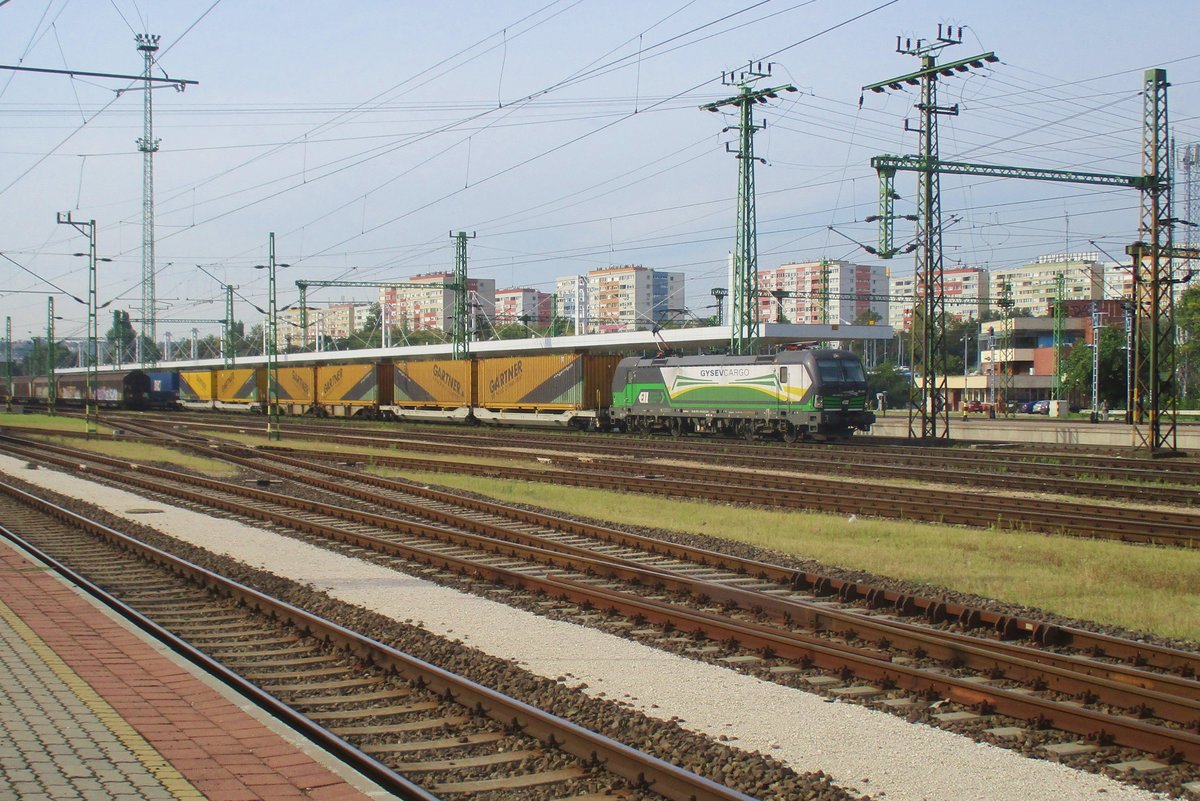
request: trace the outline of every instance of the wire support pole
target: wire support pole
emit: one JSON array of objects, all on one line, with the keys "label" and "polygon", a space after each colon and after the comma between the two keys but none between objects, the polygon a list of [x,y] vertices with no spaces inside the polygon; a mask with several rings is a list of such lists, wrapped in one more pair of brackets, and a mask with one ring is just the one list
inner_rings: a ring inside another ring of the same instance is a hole
[{"label": "wire support pole", "polygon": [[470,312],[469,305],[469,291],[467,273],[467,240],[475,238],[475,233],[468,234],[464,231],[450,232],[450,237],[455,240],[454,301],[452,316],[452,355],[454,359],[468,359],[470,346],[470,333],[468,322]]},{"label": "wire support pole", "polygon": [[272,231],[269,235],[269,290],[267,359],[268,363],[267,388],[268,415],[267,430],[268,440],[281,440],[278,374],[277,333],[276,262],[275,235]]},{"label": "wire support pole", "polygon": [[735,151],[726,144],[727,152],[734,152],[739,162],[739,177],[733,272],[730,290],[730,353],[742,355],[758,353],[760,324],[757,258],[756,210],[753,141],[754,132],[765,128],[767,124],[755,125],[753,118],[753,106],[777,98],[780,92],[797,92],[796,87],[791,84],[762,89],[752,89],[754,82],[770,76],[772,64],[757,62],[737,73],[729,72],[722,75],[722,84],[737,87],[739,91],[735,96],[701,106],[702,110],[715,112],[724,107],[737,107],[739,113],[738,130],[738,147]]},{"label": "wire support pole", "polygon": [[141,310],[143,320],[141,338],[146,341],[141,344],[139,362],[143,368],[156,362],[157,339],[156,330],[154,185],[153,172],[153,155],[159,148],[160,141],[154,138],[153,130],[152,73],[155,53],[158,49],[159,35],[137,34],[135,38],[137,49],[143,55],[144,63],[143,82],[143,136],[137,141],[138,149],[143,155],[142,266],[142,287]]},{"label": "wire support pole", "polygon": [[1135,357],[1134,422],[1134,444],[1152,451],[1176,449],[1176,425],[1178,398],[1175,388],[1175,354],[1173,256],[1173,222],[1170,209],[1171,163],[1169,143],[1166,70],[1149,68],[1144,75],[1143,173],[1148,185],[1143,189],[1139,229],[1140,241],[1134,248],[1137,252],[1133,263],[1135,298],[1138,316]]},{"label": "wire support pole", "polygon": [[47,409],[50,416],[55,416],[56,394],[55,360],[54,299],[51,295],[47,300],[47,347],[46,364],[47,386]]},{"label": "wire support pole", "polygon": [[1065,366],[1065,335],[1066,313],[1066,275],[1061,271],[1056,274],[1055,281],[1053,340],[1055,363],[1055,372],[1051,382],[1052,396],[1055,401],[1064,401],[1064,390],[1063,373]]},{"label": "wire support pole", "polygon": [[224,337],[222,343],[222,352],[223,366],[228,369],[234,366],[236,359],[236,350],[234,338],[233,298],[234,290],[239,288],[233,285],[225,284],[225,318]]},{"label": "wire support pole", "polygon": [[12,320],[10,315],[6,319],[5,333],[6,387],[6,400],[5,404],[7,412],[12,412],[13,390],[13,372],[12,349]]},{"label": "wire support pole", "polygon": [[[921,296],[915,306],[914,325],[922,337],[922,379],[919,389],[918,408],[909,407],[909,436],[925,439],[949,438],[949,405],[947,399],[947,360],[940,190],[939,171],[922,169],[918,174],[917,246],[915,260],[915,284]],[[935,63],[934,55],[925,53],[922,57],[921,101],[917,108],[921,113],[919,140],[921,157],[925,164],[932,165],[938,160],[938,114],[957,113],[957,108],[942,110],[937,105],[937,73],[931,70]]]}]

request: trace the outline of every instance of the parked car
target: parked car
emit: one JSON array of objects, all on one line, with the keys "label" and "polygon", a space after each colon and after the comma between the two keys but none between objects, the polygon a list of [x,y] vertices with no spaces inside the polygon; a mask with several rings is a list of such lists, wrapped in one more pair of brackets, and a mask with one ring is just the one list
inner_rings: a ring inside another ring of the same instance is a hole
[{"label": "parked car", "polygon": [[965,403],[965,411],[972,413],[980,413],[986,410],[982,401],[978,400],[972,400]]},{"label": "parked car", "polygon": [[1029,410],[1030,413],[1035,414],[1043,414],[1048,415],[1050,408],[1050,400],[1039,400],[1034,402]]}]

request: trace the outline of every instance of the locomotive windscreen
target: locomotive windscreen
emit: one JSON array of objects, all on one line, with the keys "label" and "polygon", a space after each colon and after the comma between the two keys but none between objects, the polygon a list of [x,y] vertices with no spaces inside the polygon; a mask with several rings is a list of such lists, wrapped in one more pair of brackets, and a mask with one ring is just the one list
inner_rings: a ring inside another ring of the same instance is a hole
[{"label": "locomotive windscreen", "polygon": [[820,358],[816,360],[821,383],[866,383],[866,378],[861,364],[858,360],[849,359]]}]

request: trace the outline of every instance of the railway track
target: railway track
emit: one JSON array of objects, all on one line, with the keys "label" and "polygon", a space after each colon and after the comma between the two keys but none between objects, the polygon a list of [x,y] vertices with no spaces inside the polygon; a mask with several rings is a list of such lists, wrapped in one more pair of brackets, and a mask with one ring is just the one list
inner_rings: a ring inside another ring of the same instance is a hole
[{"label": "railway track", "polygon": [[[711,565],[695,565],[703,574],[689,576],[689,565],[646,564],[623,554],[581,553],[578,545],[552,540],[515,528],[504,539],[498,523],[440,512],[440,525],[418,522],[412,514],[390,515],[177,474],[141,465],[135,473],[90,465],[88,471],[104,478],[288,527],[348,545],[531,594],[568,601],[588,614],[621,615],[641,626],[656,624],[664,636],[682,632],[737,646],[778,669],[814,668],[872,683],[869,692],[948,698],[971,708],[1084,735],[1106,732],[1103,739],[1172,759],[1200,764],[1200,685],[1195,680],[1195,655],[1175,654],[1177,675],[1074,654],[1060,654],[928,629],[883,617],[826,608],[796,590],[726,569],[725,581]],[[56,448],[40,445],[36,451],[15,449],[20,456],[77,465],[79,460],[128,468],[128,463],[76,452],[55,456]],[[402,503],[403,488],[368,496],[346,488],[347,476],[336,475],[332,485],[342,494],[356,494],[370,510]],[[296,482],[305,468],[295,460],[279,466]],[[488,534],[472,533],[483,525],[494,529]]]},{"label": "railway track", "polygon": [[[847,443],[805,443],[787,444],[766,440],[750,444],[727,438],[694,438],[672,439],[662,436],[608,434],[604,436],[545,430],[486,429],[486,435],[462,426],[374,423],[367,421],[318,421],[314,419],[290,418],[287,423],[288,433],[345,433],[350,429],[368,429],[371,436],[387,435],[411,439],[413,434],[443,442],[494,447],[506,442],[516,448],[541,447],[622,454],[638,452],[660,455],[667,442],[673,454],[740,456],[811,460],[826,462],[943,469],[992,474],[1030,474],[1045,477],[1077,477],[1120,482],[1170,483],[1189,484],[1200,477],[1200,459],[1150,459],[1128,452],[1093,452],[1086,449],[1031,444],[1017,448],[964,447],[955,445],[926,446],[901,440],[882,442],[877,438],[853,440]],[[187,412],[152,416],[161,422],[206,425],[247,419],[246,415]]]},{"label": "railway track", "polygon": [[[932,523],[1001,528],[1188,548],[1200,547],[1200,518],[1185,512],[1095,506],[1078,502],[1026,497],[1017,498],[933,488],[915,494],[910,487],[884,484],[860,484],[843,480],[657,462],[653,464],[615,457],[551,456],[505,451],[506,458],[552,463],[556,471],[510,467],[500,468],[468,463],[449,463],[378,455],[369,456],[372,463],[405,469],[461,473],[740,503],[846,514],[862,514]],[[403,449],[479,455],[479,448],[386,440]],[[386,441],[365,436],[341,437],[325,435],[320,439],[376,448]],[[180,436],[180,431],[142,422],[148,431],[161,436]],[[344,460],[346,456],[328,455],[324,458]]]},{"label": "railway track", "polygon": [[4,482],[0,487],[1,535],[27,549],[171,645],[386,787],[398,797],[418,801],[464,798],[545,799],[655,798],[702,801],[753,801],[747,796],[349,630],[158,549]]},{"label": "railway track", "polygon": [[[677,440],[644,441],[622,438],[620,442],[576,435],[509,437],[506,433],[466,434],[421,429],[414,435],[413,431],[347,433],[344,425],[288,425],[288,436],[375,447],[385,442],[406,450],[471,455],[486,451],[503,458],[528,458],[529,452],[560,453],[566,449],[581,456],[650,460],[717,461],[726,466],[815,475],[837,475],[893,481],[925,481],[945,485],[965,485],[970,487],[1186,507],[1200,505],[1200,473],[1162,471],[1162,461],[1138,460],[1136,464],[1089,465],[1083,468],[1064,464],[955,455],[944,449],[934,454],[914,453],[899,447],[884,453],[861,446],[822,446],[794,447],[746,446],[728,442],[701,444]],[[234,423],[188,423],[189,429],[243,431],[248,427]]]}]

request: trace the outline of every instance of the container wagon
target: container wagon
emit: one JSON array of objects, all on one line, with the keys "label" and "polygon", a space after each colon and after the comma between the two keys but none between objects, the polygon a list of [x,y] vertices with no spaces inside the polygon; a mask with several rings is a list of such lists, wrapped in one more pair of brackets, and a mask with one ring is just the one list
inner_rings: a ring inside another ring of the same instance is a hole
[{"label": "container wagon", "polygon": [[215,387],[214,408],[238,411],[261,411],[259,404],[260,398],[265,396],[266,384],[266,367],[249,367],[221,369],[215,370],[214,383]]},{"label": "container wagon", "polygon": [[452,360],[398,361],[392,363],[393,378],[391,404],[379,406],[382,412],[399,419],[428,419],[466,421],[472,419],[472,409],[475,402],[475,359]]},{"label": "container wagon", "polygon": [[210,369],[199,369],[195,370],[183,370],[179,372],[178,389],[178,398],[180,406],[190,409],[211,409],[215,407],[216,397],[216,370]]},{"label": "container wagon", "polygon": [[603,423],[610,400],[613,375],[620,360],[620,356],[577,354],[549,354],[477,359],[477,390],[474,415],[480,422],[588,427],[593,428]]},{"label": "container wagon", "polygon": [[392,362],[383,361],[374,363],[319,365],[316,369],[316,413],[321,416],[377,418],[379,414],[379,409],[393,405],[394,382]]}]

